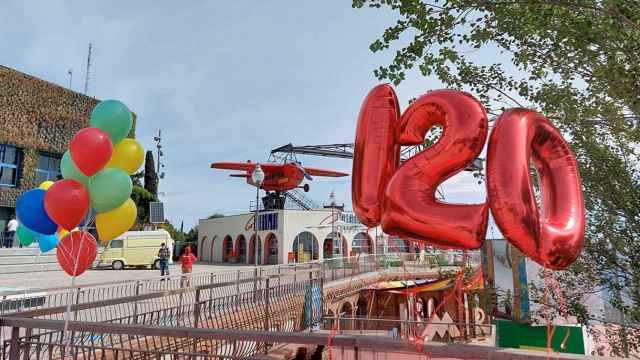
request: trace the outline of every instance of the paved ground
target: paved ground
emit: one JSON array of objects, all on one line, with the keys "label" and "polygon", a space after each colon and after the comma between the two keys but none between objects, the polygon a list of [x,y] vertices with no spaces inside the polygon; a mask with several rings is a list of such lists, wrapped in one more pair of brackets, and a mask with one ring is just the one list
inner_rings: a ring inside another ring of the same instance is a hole
[{"label": "paved ground", "polygon": [[[25,288],[36,289],[71,286],[71,277],[62,271],[49,271],[45,272],[40,272],[9,274],[0,274],[0,293],[3,289],[16,288],[21,289]],[[155,270],[129,269],[117,271],[108,269],[103,269],[99,270],[89,270],[83,274],[76,278],[76,285],[127,280],[133,280],[152,279],[160,276],[159,271]],[[252,266],[211,264],[194,264],[193,273],[205,273],[231,271],[241,269],[248,269]],[[180,274],[180,269],[179,265],[170,265],[170,274],[175,275]]]}]

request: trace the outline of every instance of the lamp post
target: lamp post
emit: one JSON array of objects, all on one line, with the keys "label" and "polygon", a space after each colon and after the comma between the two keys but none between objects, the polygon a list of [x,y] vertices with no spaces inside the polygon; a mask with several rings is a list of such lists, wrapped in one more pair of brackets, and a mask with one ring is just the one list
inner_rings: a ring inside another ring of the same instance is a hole
[{"label": "lamp post", "polygon": [[254,252],[255,256],[254,258],[255,266],[258,266],[259,262],[258,260],[259,258],[258,244],[259,240],[258,235],[258,227],[257,229],[258,222],[257,220],[259,212],[259,190],[264,180],[265,175],[260,165],[261,164],[257,164],[252,173],[251,176],[252,181],[256,187],[256,207],[253,226],[254,228]]}]

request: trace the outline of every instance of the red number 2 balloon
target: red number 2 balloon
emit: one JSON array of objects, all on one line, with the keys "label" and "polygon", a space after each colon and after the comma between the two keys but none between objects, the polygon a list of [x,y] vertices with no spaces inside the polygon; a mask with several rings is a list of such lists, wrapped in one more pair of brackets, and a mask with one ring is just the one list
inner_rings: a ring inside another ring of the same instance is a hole
[{"label": "red number 2 balloon", "polygon": [[[487,162],[488,203],[468,205],[443,203],[435,199],[435,191],[442,182],[461,171],[479,155],[487,139],[488,123],[484,107],[469,94],[452,90],[440,90],[427,93],[411,104],[401,117],[394,90],[386,84],[373,89],[364,101],[359,117],[354,152],[353,183],[353,207],[360,220],[369,226],[380,224],[386,233],[447,248],[472,249],[480,247],[485,237],[489,207],[506,239],[537,262],[548,268],[563,269],[579,256],[584,236],[584,207],[577,165],[574,157],[560,133],[541,115],[525,109],[509,110],[499,117],[490,138]],[[421,145],[428,130],[435,124],[442,125],[443,133],[437,143],[416,155],[399,166],[399,145]],[[534,162],[540,178],[542,205],[539,211],[533,194],[529,172],[529,159]]]}]

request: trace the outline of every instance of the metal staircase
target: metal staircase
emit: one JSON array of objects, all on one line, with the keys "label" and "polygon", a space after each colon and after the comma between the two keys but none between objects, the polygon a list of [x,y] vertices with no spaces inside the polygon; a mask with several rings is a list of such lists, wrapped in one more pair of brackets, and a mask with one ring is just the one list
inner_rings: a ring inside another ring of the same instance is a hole
[{"label": "metal staircase", "polygon": [[303,192],[298,189],[288,190],[284,195],[285,197],[285,208],[297,208],[305,210],[309,210],[316,209],[320,208],[320,206],[312,200],[306,196],[305,196]]}]

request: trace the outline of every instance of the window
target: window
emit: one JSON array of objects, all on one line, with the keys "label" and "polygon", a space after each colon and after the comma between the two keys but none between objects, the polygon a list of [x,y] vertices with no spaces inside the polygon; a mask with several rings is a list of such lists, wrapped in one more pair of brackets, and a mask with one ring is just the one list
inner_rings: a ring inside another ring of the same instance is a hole
[{"label": "window", "polygon": [[14,187],[18,185],[19,175],[19,170],[21,158],[21,150],[15,147],[7,145],[0,145],[0,186]]},{"label": "window", "polygon": [[110,243],[110,248],[122,248],[123,246],[123,240],[112,240]]},{"label": "window", "polygon": [[38,185],[45,181],[54,181],[58,180],[61,176],[60,167],[60,157],[43,154],[40,154],[38,161],[36,172],[36,185]]}]

